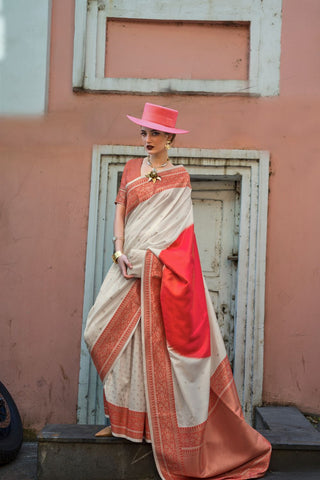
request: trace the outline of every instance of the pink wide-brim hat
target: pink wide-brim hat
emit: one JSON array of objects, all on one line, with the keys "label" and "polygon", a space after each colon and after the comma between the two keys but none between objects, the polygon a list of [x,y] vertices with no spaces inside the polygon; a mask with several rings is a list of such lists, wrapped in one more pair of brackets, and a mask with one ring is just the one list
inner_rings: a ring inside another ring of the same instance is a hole
[{"label": "pink wide-brim hat", "polygon": [[127,118],[138,125],[164,132],[168,133],[177,134],[188,133],[188,131],[176,128],[175,127],[178,114],[178,111],[173,109],[149,103],[145,103],[143,114],[141,119],[128,115],[127,114]]}]

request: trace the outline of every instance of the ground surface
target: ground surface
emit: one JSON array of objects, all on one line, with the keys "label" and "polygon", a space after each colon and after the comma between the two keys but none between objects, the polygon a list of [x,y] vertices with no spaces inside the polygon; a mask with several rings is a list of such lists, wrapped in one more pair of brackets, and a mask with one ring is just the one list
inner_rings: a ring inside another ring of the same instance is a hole
[{"label": "ground surface", "polygon": [[[36,480],[37,462],[37,443],[24,443],[16,460],[7,465],[0,467],[0,480]],[[317,471],[299,472],[268,472],[264,478],[268,480],[320,480],[320,473],[318,469]]]}]

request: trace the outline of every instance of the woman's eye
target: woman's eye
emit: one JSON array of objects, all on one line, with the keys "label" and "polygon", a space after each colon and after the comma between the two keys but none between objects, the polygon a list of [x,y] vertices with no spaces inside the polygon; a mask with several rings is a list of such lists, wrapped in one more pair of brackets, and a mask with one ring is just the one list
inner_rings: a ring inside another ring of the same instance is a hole
[{"label": "woman's eye", "polygon": [[146,132],[145,131],[141,131],[141,136],[146,136]]},{"label": "woman's eye", "polygon": [[157,131],[153,131],[152,134],[153,136],[157,136],[161,133]]}]

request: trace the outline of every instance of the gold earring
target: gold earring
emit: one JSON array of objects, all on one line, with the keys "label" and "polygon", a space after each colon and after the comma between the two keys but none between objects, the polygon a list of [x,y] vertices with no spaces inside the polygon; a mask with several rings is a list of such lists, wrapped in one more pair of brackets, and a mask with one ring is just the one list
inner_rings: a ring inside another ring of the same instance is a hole
[{"label": "gold earring", "polygon": [[168,151],[171,147],[171,142],[169,139],[166,143],[165,147]]}]

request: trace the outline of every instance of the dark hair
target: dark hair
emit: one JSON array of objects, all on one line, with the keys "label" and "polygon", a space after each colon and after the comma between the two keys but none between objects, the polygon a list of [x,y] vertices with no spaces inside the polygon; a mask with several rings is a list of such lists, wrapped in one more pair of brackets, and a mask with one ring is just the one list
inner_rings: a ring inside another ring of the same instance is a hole
[{"label": "dark hair", "polygon": [[168,136],[169,134],[172,138],[171,137],[171,142],[172,144],[176,136],[176,134],[174,134],[166,132]]}]

